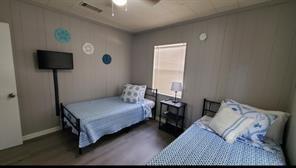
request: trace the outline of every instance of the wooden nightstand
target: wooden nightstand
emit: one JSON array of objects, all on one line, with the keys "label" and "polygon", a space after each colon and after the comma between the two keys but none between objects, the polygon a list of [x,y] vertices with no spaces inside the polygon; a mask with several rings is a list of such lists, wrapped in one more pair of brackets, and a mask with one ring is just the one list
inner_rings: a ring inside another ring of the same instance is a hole
[{"label": "wooden nightstand", "polygon": [[159,124],[159,129],[161,129],[176,136],[180,135],[183,132],[184,126],[185,112],[187,104],[183,102],[174,103],[172,100],[162,100],[161,102],[160,100],[160,105]]}]

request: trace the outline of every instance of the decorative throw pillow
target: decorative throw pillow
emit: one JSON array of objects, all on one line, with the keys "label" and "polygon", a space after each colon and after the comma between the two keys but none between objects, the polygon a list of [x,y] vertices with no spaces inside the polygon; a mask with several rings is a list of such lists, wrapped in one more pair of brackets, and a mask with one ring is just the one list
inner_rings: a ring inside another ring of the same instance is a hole
[{"label": "decorative throw pillow", "polygon": [[277,117],[276,119],[268,130],[265,137],[265,141],[270,140],[271,140],[275,143],[279,145],[281,145],[283,142],[283,135],[285,127],[286,124],[289,118],[290,114],[285,112],[279,111],[271,111],[255,108],[257,107],[254,107],[246,105],[247,106],[251,109],[255,109],[259,112],[268,114],[273,115],[274,115]]},{"label": "decorative throw pillow", "polygon": [[230,108],[226,106],[224,106],[220,108],[218,112],[211,121],[209,125],[210,128],[212,129],[219,135],[226,140],[226,142],[230,143],[234,143],[236,139],[252,125],[255,120],[252,118],[246,117],[234,111]]},{"label": "decorative throw pillow", "polygon": [[121,97],[122,100],[126,92],[126,88],[131,84],[125,84],[123,87]]},{"label": "decorative throw pillow", "polygon": [[140,102],[144,102],[145,98],[145,94],[147,86],[145,85],[139,85],[136,87],[139,87],[139,91],[140,93],[139,96],[140,94],[139,100]]},{"label": "decorative throw pillow", "polygon": [[144,97],[146,88],[146,86],[142,86],[136,85],[126,84],[124,87],[124,89],[122,93],[121,98],[124,102],[132,103],[136,103],[144,101]]},{"label": "decorative throw pillow", "polygon": [[251,107],[237,102],[233,100],[227,100],[223,102],[222,101],[222,105],[231,108],[232,110],[245,117],[248,117],[255,118],[255,122],[253,124],[247,131],[243,133],[242,137],[246,138],[257,143],[264,143],[265,136],[267,132],[271,126],[274,121],[276,120],[277,116],[260,112],[254,108],[249,108]]}]

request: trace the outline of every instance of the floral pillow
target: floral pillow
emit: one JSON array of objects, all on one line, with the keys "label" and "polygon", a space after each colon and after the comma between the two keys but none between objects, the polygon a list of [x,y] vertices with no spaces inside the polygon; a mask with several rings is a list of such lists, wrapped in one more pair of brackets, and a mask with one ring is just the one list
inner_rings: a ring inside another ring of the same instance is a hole
[{"label": "floral pillow", "polygon": [[275,121],[277,117],[275,115],[267,114],[259,112],[254,108],[252,108],[249,106],[242,104],[239,103],[233,100],[227,100],[223,102],[222,101],[222,105],[225,105],[229,107],[234,111],[246,117],[255,118],[255,122],[253,124],[247,131],[242,134],[242,138],[243,137],[257,143],[264,143],[265,136],[268,130],[271,126],[274,121]]},{"label": "floral pillow", "polygon": [[121,97],[121,98],[124,102],[133,103],[143,102],[144,101],[144,97],[146,89],[146,86],[144,85],[136,85],[126,84],[124,87]]}]

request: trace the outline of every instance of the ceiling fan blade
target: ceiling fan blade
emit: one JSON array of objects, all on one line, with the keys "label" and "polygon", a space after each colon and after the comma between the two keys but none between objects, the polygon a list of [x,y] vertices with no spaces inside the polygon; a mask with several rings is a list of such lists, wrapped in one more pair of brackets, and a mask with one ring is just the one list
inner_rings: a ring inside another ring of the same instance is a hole
[{"label": "ceiling fan blade", "polygon": [[85,2],[82,1],[78,4],[81,6],[88,9],[99,13],[103,12],[103,10],[96,7]]},{"label": "ceiling fan blade", "polygon": [[160,2],[162,0],[142,0],[153,6]]}]

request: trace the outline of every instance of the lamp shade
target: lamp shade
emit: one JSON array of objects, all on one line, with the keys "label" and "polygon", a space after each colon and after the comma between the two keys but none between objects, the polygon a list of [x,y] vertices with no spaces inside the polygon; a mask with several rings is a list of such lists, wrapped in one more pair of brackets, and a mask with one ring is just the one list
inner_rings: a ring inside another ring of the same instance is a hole
[{"label": "lamp shade", "polygon": [[122,6],[126,5],[127,4],[127,0],[112,0],[112,2],[116,5],[121,7]]},{"label": "lamp shade", "polygon": [[174,92],[182,91],[183,90],[182,83],[180,82],[172,82],[171,89],[171,91],[176,91]]}]

